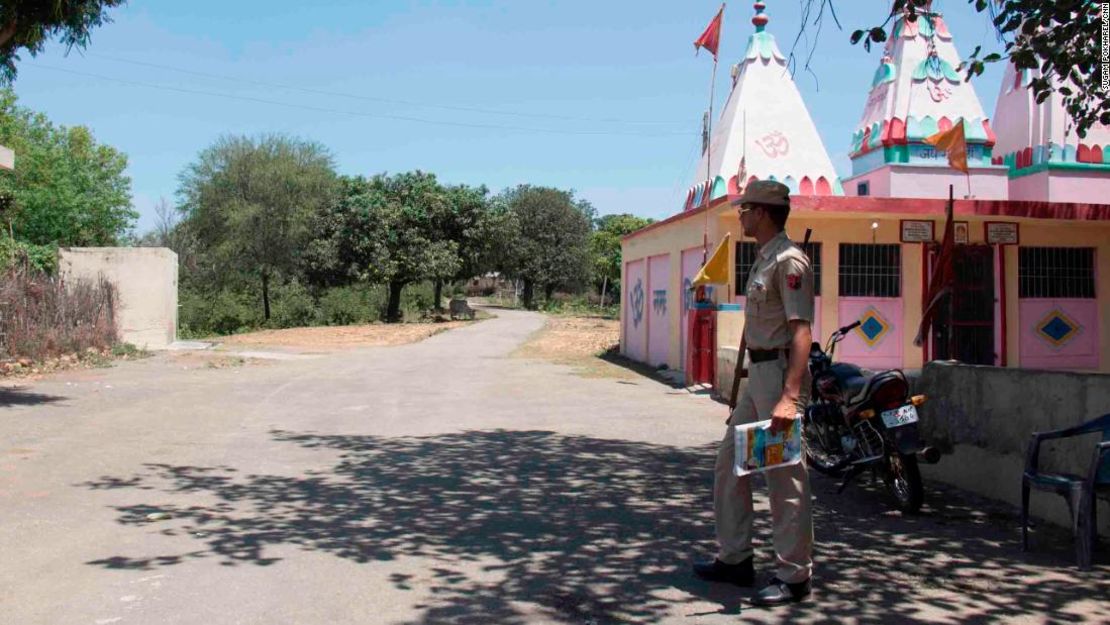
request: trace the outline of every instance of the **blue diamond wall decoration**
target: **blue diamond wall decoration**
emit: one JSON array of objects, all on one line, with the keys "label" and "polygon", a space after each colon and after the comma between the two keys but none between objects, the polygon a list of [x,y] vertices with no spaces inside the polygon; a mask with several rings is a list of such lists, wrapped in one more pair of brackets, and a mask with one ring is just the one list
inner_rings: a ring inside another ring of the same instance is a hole
[{"label": "blue diamond wall decoration", "polygon": [[867,309],[860,317],[861,324],[855,331],[860,338],[864,341],[867,346],[873,348],[880,343],[885,336],[891,331],[892,325],[880,314],[878,310],[872,307]]},{"label": "blue diamond wall decoration", "polygon": [[882,324],[873,317],[869,317],[861,326],[861,330],[869,340],[873,341],[883,332],[884,328]]},{"label": "blue diamond wall decoration", "polygon": [[1054,346],[1059,347],[1071,341],[1080,331],[1082,327],[1059,309],[1051,310],[1037,325],[1036,329],[1039,336]]}]

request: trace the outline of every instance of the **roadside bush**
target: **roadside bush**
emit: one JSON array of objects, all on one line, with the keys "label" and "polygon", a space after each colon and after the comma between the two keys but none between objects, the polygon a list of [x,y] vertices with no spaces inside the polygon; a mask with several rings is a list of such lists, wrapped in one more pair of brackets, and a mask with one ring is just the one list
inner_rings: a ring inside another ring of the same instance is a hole
[{"label": "roadside bush", "polygon": [[58,258],[56,246],[37,245],[14,240],[7,236],[0,236],[0,273],[6,272],[14,267],[21,266],[53,276],[57,271]]},{"label": "roadside bush", "polygon": [[28,358],[35,360],[77,352],[83,352],[89,348],[100,350],[108,349],[119,340],[115,317],[116,291],[114,286],[103,278],[97,281],[81,280],[64,281],[33,268],[17,266],[7,270],[0,281],[0,355],[9,358]]},{"label": "roadside bush", "polygon": [[377,299],[364,287],[352,286],[330,288],[324,292],[319,301],[319,317],[324,325],[348,325],[367,322],[375,319],[378,314]]},{"label": "roadside bush", "polygon": [[225,335],[261,327],[263,320],[263,312],[256,296],[251,293],[229,289],[223,289],[216,291],[201,291],[182,289],[179,294],[180,311],[179,316],[180,335],[184,338],[195,338],[216,334]]},{"label": "roadside bush", "polygon": [[269,325],[274,328],[282,328],[301,327],[315,325],[319,322],[321,311],[315,300],[305,287],[298,282],[293,281],[273,289],[271,295],[271,317]]},{"label": "roadside bush", "polygon": [[[405,319],[409,320],[418,318],[426,311],[433,309],[435,297],[434,284],[430,282],[408,284],[402,292],[401,301],[401,310]],[[385,307],[383,304],[380,317],[385,318]]]},{"label": "roadside bush", "polygon": [[551,300],[545,301],[542,310],[547,313],[576,316],[600,317],[610,319],[619,319],[619,302],[610,304],[604,307],[599,306],[599,297],[595,294],[575,295],[577,294],[555,293]]}]

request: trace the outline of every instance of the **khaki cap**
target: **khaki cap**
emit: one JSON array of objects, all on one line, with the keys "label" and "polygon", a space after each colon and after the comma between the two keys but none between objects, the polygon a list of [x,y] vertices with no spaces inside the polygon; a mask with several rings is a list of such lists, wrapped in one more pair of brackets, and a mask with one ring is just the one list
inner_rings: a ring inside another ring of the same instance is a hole
[{"label": "khaki cap", "polygon": [[757,180],[747,185],[740,197],[730,203],[735,206],[748,203],[760,205],[790,207],[789,188],[780,182],[767,180]]}]

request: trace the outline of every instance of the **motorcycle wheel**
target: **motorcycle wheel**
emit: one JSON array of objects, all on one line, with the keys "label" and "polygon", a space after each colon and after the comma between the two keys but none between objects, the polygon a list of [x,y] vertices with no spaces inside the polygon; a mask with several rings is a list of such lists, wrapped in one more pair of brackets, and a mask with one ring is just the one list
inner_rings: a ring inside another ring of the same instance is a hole
[{"label": "motorcycle wheel", "polygon": [[886,484],[890,493],[894,496],[898,509],[904,513],[916,513],[922,507],[924,496],[922,480],[916,456],[897,453],[892,453],[887,456],[886,479]]},{"label": "motorcycle wheel", "polygon": [[844,457],[828,453],[820,443],[818,435],[812,432],[807,432],[807,435],[803,437],[807,466],[812,468],[821,474],[836,477],[840,476],[844,471],[840,466]]}]

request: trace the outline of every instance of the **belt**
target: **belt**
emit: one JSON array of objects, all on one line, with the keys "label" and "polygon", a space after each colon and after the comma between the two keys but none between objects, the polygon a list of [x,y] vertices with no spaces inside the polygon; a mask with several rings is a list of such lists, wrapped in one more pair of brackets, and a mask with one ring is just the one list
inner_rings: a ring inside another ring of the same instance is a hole
[{"label": "belt", "polygon": [[751,363],[758,363],[770,361],[778,359],[780,354],[787,355],[789,354],[789,348],[780,348],[778,349],[763,350],[757,349],[749,349],[748,352]]}]

